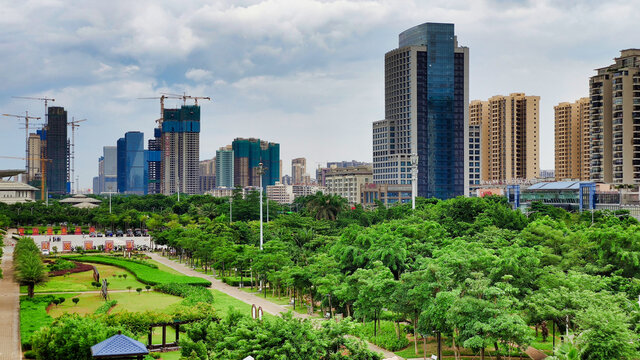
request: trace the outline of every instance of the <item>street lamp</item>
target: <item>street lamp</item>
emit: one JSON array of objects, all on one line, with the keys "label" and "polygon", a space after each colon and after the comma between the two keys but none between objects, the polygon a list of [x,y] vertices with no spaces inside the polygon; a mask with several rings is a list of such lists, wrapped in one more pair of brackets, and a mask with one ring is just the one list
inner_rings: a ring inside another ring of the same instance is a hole
[{"label": "street lamp", "polygon": [[418,163],[418,156],[416,153],[412,153],[410,158],[411,162],[411,173],[412,179],[411,177],[412,191],[412,209],[415,210],[415,202],[417,190],[417,183],[418,167],[417,169]]},{"label": "street lamp", "polygon": [[230,198],[229,196],[230,212],[230,225],[232,222],[232,204],[233,200],[232,195]]},{"label": "street lamp", "polygon": [[264,171],[263,168],[263,163],[261,162],[260,161],[258,170],[259,178],[260,201],[259,203],[260,205],[260,237],[260,250],[263,250],[263,202],[262,195],[263,197],[262,182],[262,176]]}]

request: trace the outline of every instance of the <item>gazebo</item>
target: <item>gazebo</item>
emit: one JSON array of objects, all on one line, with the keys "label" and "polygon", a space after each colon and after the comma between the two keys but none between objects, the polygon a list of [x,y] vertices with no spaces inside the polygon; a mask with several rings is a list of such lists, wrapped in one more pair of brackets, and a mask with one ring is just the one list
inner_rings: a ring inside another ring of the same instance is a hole
[{"label": "gazebo", "polygon": [[76,205],[82,203],[92,203],[97,204],[101,203],[101,200],[96,199],[85,196],[87,195],[81,194],[76,194],[71,197],[63,199],[58,202],[62,203],[66,203]]},{"label": "gazebo", "polygon": [[144,344],[121,334],[117,334],[91,347],[91,354],[94,359],[121,359],[142,360],[149,352]]}]

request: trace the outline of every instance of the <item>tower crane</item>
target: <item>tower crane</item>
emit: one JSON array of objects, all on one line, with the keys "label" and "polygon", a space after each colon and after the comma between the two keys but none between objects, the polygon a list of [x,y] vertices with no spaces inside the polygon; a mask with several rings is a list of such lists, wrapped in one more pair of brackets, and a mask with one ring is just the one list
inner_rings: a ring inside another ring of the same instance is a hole
[{"label": "tower crane", "polygon": [[41,97],[26,97],[18,96],[14,96],[12,97],[18,99],[37,100],[44,101],[45,113],[45,123],[49,124],[48,123],[48,103],[49,101],[53,102],[56,100],[52,98],[48,98],[47,96]]},{"label": "tower crane", "polygon": [[[28,111],[25,111],[25,115],[1,114],[4,116],[13,117],[14,117],[25,120],[25,158],[29,157],[28,147],[29,131],[29,121],[33,119],[34,120],[39,120],[40,118],[41,117],[37,117],[29,116]],[[26,167],[27,177],[29,173],[29,163],[27,159],[26,165],[25,169]]]},{"label": "tower crane", "polygon": [[164,100],[167,99],[182,99],[184,98],[180,95],[167,95],[163,94],[159,97],[142,97],[137,99],[159,99],[160,101],[161,113],[161,117],[155,121],[161,126],[164,118]]},{"label": "tower crane", "polygon": [[198,96],[185,95],[187,94],[185,92],[183,95],[173,94],[163,93],[163,95],[165,95],[174,96],[182,99],[183,100],[183,104],[186,105],[186,101],[187,99],[191,99],[195,101],[195,105],[197,106],[198,104],[198,100],[201,99],[206,100],[210,100],[212,99],[210,97]]},{"label": "tower crane", "polygon": [[45,202],[45,195],[46,173],[46,162],[50,162],[53,160],[40,157],[31,157],[33,158],[25,157],[0,156],[0,158],[11,159],[26,160],[27,162],[30,160],[39,160],[41,164],[41,200]]},{"label": "tower crane", "polygon": [[[78,123],[86,121],[88,119],[75,120],[72,116],[72,121],[67,123],[68,126],[71,126],[72,133],[71,148],[71,191],[73,192],[74,187],[75,163],[75,128],[79,127]],[[77,187],[77,182],[76,185]]]}]

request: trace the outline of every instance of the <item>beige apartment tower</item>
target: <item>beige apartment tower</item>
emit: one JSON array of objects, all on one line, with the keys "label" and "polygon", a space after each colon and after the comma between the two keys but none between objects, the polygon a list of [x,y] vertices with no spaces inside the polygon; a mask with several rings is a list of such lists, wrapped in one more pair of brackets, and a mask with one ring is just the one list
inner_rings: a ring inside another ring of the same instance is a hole
[{"label": "beige apartment tower", "polygon": [[590,121],[589,98],[582,98],[573,103],[563,102],[554,107],[555,119],[555,177],[557,181],[566,180],[578,180],[585,181],[590,179]]},{"label": "beige apartment tower", "polygon": [[624,184],[640,184],[640,49],[628,49],[621,51],[620,57],[615,58],[615,64],[597,70],[597,75],[591,77],[589,82],[590,92],[591,150],[591,180],[598,182]]},{"label": "beige apartment tower", "polygon": [[480,137],[481,177],[484,182],[510,182],[516,180],[529,180],[539,177],[539,96],[527,96],[523,93],[513,93],[508,96],[496,95],[485,101],[474,100],[470,104],[470,124],[480,124],[481,132]]},{"label": "beige apartment tower", "polygon": [[292,176],[292,185],[304,184],[305,180],[304,176],[306,172],[306,158],[296,158],[292,160],[291,168]]}]

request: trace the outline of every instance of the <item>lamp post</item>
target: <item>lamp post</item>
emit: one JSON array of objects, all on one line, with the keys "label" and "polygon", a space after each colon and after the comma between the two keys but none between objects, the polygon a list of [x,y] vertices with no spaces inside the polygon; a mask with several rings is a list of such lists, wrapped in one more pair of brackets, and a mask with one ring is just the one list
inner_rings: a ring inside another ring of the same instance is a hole
[{"label": "lamp post", "polygon": [[232,222],[232,206],[233,198],[231,197],[229,197],[230,211],[230,225]]},{"label": "lamp post", "polygon": [[418,161],[418,156],[416,153],[412,153],[410,158],[411,162],[411,173],[412,195],[412,209],[415,210],[415,202],[417,190],[417,183],[418,167],[417,169]]},{"label": "lamp post", "polygon": [[[263,196],[262,187],[263,162],[261,162],[260,161],[258,170],[259,176],[259,186],[260,192],[259,196],[260,200],[259,202],[260,206],[259,205],[260,217],[260,249],[262,252],[263,248],[263,203],[262,194]],[[263,287],[263,281],[261,278],[260,283],[260,289],[261,291],[265,291],[265,295],[266,297],[266,292],[264,288]]]}]

